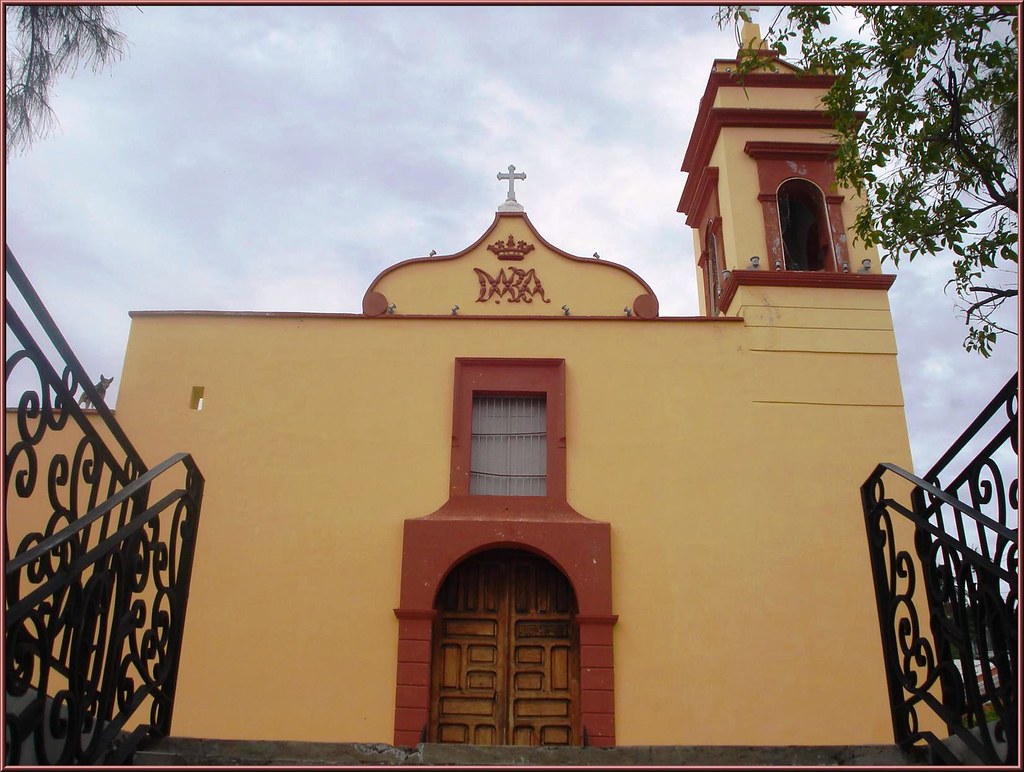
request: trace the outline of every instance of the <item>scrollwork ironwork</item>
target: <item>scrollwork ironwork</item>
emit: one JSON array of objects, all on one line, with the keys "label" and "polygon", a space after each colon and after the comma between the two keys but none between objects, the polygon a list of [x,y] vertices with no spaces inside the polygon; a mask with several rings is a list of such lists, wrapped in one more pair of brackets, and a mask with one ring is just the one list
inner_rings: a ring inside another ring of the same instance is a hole
[{"label": "scrollwork ironwork", "polygon": [[[54,543],[60,536],[38,544],[9,563],[5,573],[9,594],[6,622],[7,646],[7,721],[16,728],[8,745],[8,763],[23,763],[27,751],[32,763],[55,764],[88,763],[106,758],[115,740],[141,715],[151,733],[165,736],[169,727],[203,485],[193,478],[192,493],[181,486],[82,553],[53,567],[53,550],[73,541]],[[191,457],[181,453],[131,483],[122,495],[130,497],[160,476],[182,470],[185,477],[196,473]],[[105,510],[119,506],[113,498],[85,517],[99,520]]]},{"label": "scrollwork ironwork", "polygon": [[[7,298],[5,305],[8,339],[19,344],[11,347],[5,365],[5,381],[9,388],[15,379],[27,385],[18,401],[14,435],[7,438],[5,473],[5,502],[11,494],[12,482],[14,495],[36,511],[50,511],[41,530],[12,535],[19,542],[13,550],[10,531],[4,548],[7,560],[62,529],[146,471],[145,464],[93,386],[87,374],[42,303],[10,249],[6,247],[6,267],[10,287],[18,291],[43,337],[39,341]],[[44,441],[59,431],[62,437],[71,432],[80,439],[71,453],[55,451],[49,459],[39,456],[44,447],[72,446],[74,439],[53,443]],[[78,403],[79,391],[90,398],[96,408],[87,412]],[[118,513],[118,525],[128,521],[137,502]],[[44,351],[43,344],[61,359],[54,364]]]},{"label": "scrollwork ironwork", "polygon": [[[6,272],[59,361],[55,367],[10,302],[6,302],[8,338],[22,346],[7,356],[4,376],[9,386],[14,372],[29,371],[30,385],[21,395],[6,449],[4,504],[8,517],[5,544],[5,713],[7,728],[6,764],[123,763],[144,738],[169,733],[181,644],[204,481],[190,455],[178,454],[148,470],[93,386],[8,248]],[[156,503],[149,502],[150,490],[159,477],[160,490],[173,489]],[[96,407],[88,412],[79,406],[79,389]],[[19,530],[10,528],[12,508],[18,511]]]},{"label": "scrollwork ironwork", "polygon": [[[925,741],[940,761],[958,763],[957,757],[934,733],[921,729],[920,710],[931,711],[943,721],[950,736],[955,736],[983,764],[1014,764],[1017,760],[1017,647],[1018,593],[1017,478],[1006,482],[1008,463],[998,461],[999,455],[1017,454],[1018,437],[1015,376],[935,467],[922,479],[891,464],[880,464],[861,489],[888,684],[895,741],[905,746]],[[1008,418],[947,486],[939,487],[940,476],[950,469],[950,464],[977,436],[980,429],[1001,413]],[[911,486],[908,503],[886,494],[886,479],[901,480]]]}]

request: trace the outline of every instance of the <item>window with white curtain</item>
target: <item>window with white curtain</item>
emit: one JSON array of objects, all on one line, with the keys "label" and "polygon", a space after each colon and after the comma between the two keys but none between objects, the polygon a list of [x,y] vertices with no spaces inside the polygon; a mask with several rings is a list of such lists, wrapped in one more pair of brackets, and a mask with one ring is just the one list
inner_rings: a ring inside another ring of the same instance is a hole
[{"label": "window with white curtain", "polygon": [[474,396],[472,414],[472,440],[470,474],[470,494],[479,495],[529,496],[546,496],[547,447],[546,428],[546,405],[544,397]]}]

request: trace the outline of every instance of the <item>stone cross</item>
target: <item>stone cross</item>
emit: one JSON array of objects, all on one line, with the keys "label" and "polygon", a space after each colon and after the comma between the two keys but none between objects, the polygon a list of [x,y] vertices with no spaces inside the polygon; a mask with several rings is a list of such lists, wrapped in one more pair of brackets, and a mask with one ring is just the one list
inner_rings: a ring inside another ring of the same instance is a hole
[{"label": "stone cross", "polygon": [[521,211],[522,207],[516,201],[514,190],[514,184],[515,180],[526,180],[526,174],[521,172],[517,173],[515,171],[516,167],[513,165],[509,165],[507,173],[503,172],[497,173],[497,179],[502,180],[507,179],[509,182],[509,188],[507,198],[505,202],[499,210],[516,210]]}]

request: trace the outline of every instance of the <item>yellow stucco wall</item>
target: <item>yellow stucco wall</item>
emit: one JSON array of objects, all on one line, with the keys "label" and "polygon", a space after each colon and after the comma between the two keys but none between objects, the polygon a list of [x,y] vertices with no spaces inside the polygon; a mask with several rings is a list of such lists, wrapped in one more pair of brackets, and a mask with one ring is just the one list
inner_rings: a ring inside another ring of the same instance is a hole
[{"label": "yellow stucco wall", "polygon": [[[618,744],[857,743],[890,741],[890,729],[858,486],[880,459],[910,464],[891,330],[882,330],[880,353],[870,353],[842,317],[868,311],[826,308],[818,316],[779,301],[774,317],[742,322],[549,319],[525,320],[149,315],[134,318],[117,406],[119,418],[148,461],[185,448],[193,453],[207,480],[174,725],[177,736],[390,742],[393,726],[402,522],[436,510],[448,495],[454,357],[562,357],[567,369],[568,501],[578,512],[612,526],[617,740]],[[765,342],[774,318],[776,330],[813,322],[837,332],[830,348],[812,352]],[[205,387],[203,411],[188,407],[193,386]]]},{"label": "yellow stucco wall", "polygon": [[715,107],[737,108],[768,107],[775,109],[819,110],[824,109],[821,102],[822,92],[809,88],[797,88],[787,89],[752,86],[748,85],[745,89],[741,87],[722,87],[717,90],[714,102]]},{"label": "yellow stucco wall", "polygon": [[[373,287],[397,307],[395,316],[152,313],[134,316],[120,385],[116,417],[151,465],[182,449],[193,453],[206,483],[172,733],[206,738],[389,742],[393,739],[403,521],[437,510],[449,495],[454,361],[457,357],[564,358],[566,366],[567,499],[580,514],[611,524],[616,738],[619,745],[889,743],[892,738],[859,487],[880,460],[911,467],[890,310],[884,291],[740,286],[729,311],[741,320],[627,320],[621,310],[645,289],[639,279],[610,265],[571,259],[540,240],[522,216],[499,217],[478,244],[459,257],[409,263],[380,277]],[[755,162],[741,150],[747,140],[822,141],[821,132],[725,129],[709,163],[718,167],[727,263],[765,250]],[[478,303],[477,266],[492,274],[509,265],[536,271],[551,304]],[[523,263],[501,263],[485,245],[512,235],[536,246]],[[802,107],[813,92],[805,89],[772,106]],[[721,89],[721,103],[740,107],[735,90]],[[202,411],[190,404],[194,387],[204,388]],[[526,311],[549,318],[499,319]],[[852,225],[854,210],[848,200],[843,214]]]}]

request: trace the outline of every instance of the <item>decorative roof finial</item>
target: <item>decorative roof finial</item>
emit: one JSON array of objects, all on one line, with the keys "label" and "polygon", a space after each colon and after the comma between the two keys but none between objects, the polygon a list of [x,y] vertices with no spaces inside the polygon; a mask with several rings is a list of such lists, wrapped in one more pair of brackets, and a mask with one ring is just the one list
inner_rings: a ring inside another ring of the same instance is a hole
[{"label": "decorative roof finial", "polygon": [[744,22],[740,35],[741,39],[740,50],[761,50],[765,48],[765,43],[761,36],[759,23],[751,22]]},{"label": "decorative roof finial", "polygon": [[509,211],[521,212],[525,210],[516,200],[514,189],[514,184],[515,180],[526,180],[526,174],[521,172],[515,173],[516,166],[510,164],[507,173],[503,172],[497,173],[497,180],[509,180],[509,187],[506,200],[502,205],[498,207],[498,212]]}]

